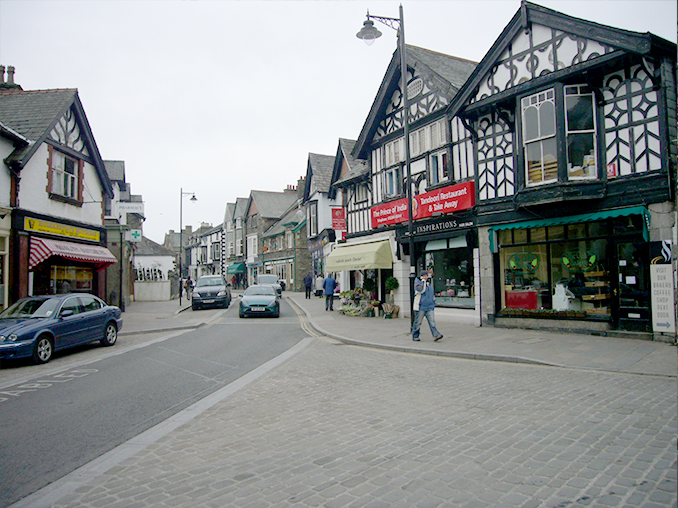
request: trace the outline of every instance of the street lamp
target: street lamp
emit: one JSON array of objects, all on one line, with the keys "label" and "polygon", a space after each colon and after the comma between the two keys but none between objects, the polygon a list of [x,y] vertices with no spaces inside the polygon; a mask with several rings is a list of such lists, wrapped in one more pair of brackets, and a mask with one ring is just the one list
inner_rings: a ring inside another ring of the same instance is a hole
[{"label": "street lamp", "polygon": [[182,301],[182,294],[183,290],[182,285],[182,275],[183,241],[183,199],[185,195],[191,195],[190,201],[193,202],[197,201],[195,193],[189,192],[184,192],[183,189],[180,189],[180,235],[179,258],[179,303],[181,307]]},{"label": "street lamp", "polygon": [[371,15],[367,11],[367,19],[363,24],[363,28],[355,35],[360,39],[364,40],[369,46],[382,34],[374,25],[372,18],[397,31],[398,45],[400,56],[401,86],[403,113],[403,125],[405,144],[406,168],[406,193],[408,217],[407,225],[408,229],[408,241],[410,260],[410,312],[411,324],[414,320],[413,305],[415,272],[416,268],[414,252],[413,228],[411,165],[409,131],[409,106],[407,86],[407,59],[404,28],[403,4],[399,8],[399,19]]}]

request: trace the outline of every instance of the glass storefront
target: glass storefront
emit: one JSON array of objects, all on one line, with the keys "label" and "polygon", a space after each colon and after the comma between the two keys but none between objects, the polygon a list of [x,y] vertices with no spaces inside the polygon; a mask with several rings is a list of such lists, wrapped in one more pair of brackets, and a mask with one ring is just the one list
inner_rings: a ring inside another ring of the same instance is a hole
[{"label": "glass storefront", "polygon": [[91,293],[95,292],[94,284],[95,274],[95,270],[91,265],[87,266],[71,264],[52,264],[44,263],[34,271],[33,295],[56,294],[60,294],[74,292],[86,292]]},{"label": "glass storefront", "polygon": [[473,248],[466,245],[466,237],[430,241],[426,244],[424,256],[424,269],[433,270],[433,285],[437,307],[464,308],[475,309],[475,295],[473,257]]},{"label": "glass storefront", "polygon": [[501,309],[577,311],[577,317],[610,318],[615,310],[632,307],[637,310],[630,314],[644,320],[649,310],[649,295],[644,258],[647,245],[643,239],[643,218],[639,214],[598,221],[522,229],[506,229],[497,232],[501,275]]}]

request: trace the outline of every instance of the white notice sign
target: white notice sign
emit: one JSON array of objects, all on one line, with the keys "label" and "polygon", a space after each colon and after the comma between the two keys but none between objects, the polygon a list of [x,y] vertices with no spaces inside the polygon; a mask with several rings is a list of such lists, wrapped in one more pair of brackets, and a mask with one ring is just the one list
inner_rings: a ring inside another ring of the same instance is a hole
[{"label": "white notice sign", "polygon": [[672,333],[676,333],[676,297],[674,289],[673,273],[671,264],[650,264],[651,286],[652,312],[653,329],[655,332]]}]

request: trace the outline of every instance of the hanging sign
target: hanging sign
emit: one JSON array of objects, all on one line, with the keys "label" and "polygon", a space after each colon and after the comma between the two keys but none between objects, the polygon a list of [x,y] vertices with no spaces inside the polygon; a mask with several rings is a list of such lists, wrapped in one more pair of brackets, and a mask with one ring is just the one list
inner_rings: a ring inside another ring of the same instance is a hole
[{"label": "hanging sign", "polygon": [[332,228],[336,231],[343,231],[347,229],[345,211],[344,207],[331,207],[332,224]]}]

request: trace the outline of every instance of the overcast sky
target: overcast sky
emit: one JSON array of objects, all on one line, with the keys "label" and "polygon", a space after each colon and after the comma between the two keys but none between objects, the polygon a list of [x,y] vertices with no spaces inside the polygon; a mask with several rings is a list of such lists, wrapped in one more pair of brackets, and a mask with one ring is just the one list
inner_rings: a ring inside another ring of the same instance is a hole
[{"label": "overcast sky", "polygon": [[[103,160],[123,160],[133,194],[142,194],[146,210],[145,236],[161,244],[169,229],[179,230],[181,189],[196,193],[197,203],[184,198],[183,224],[199,228],[201,221],[215,225],[222,223],[226,204],[255,190],[281,191],[305,175],[308,153],[335,155],[339,138],[357,139],[396,45],[395,31],[378,24],[384,36],[368,47],[354,36],[364,21],[368,7],[373,15],[398,17],[398,1],[212,1],[0,0],[0,64],[16,66],[15,80],[25,90],[77,88]],[[406,43],[479,62],[520,6],[519,0],[452,0],[444,1],[404,1]],[[609,1],[605,0],[543,0],[535,2],[569,15],[628,30],[653,33],[676,43],[676,0]]]}]

